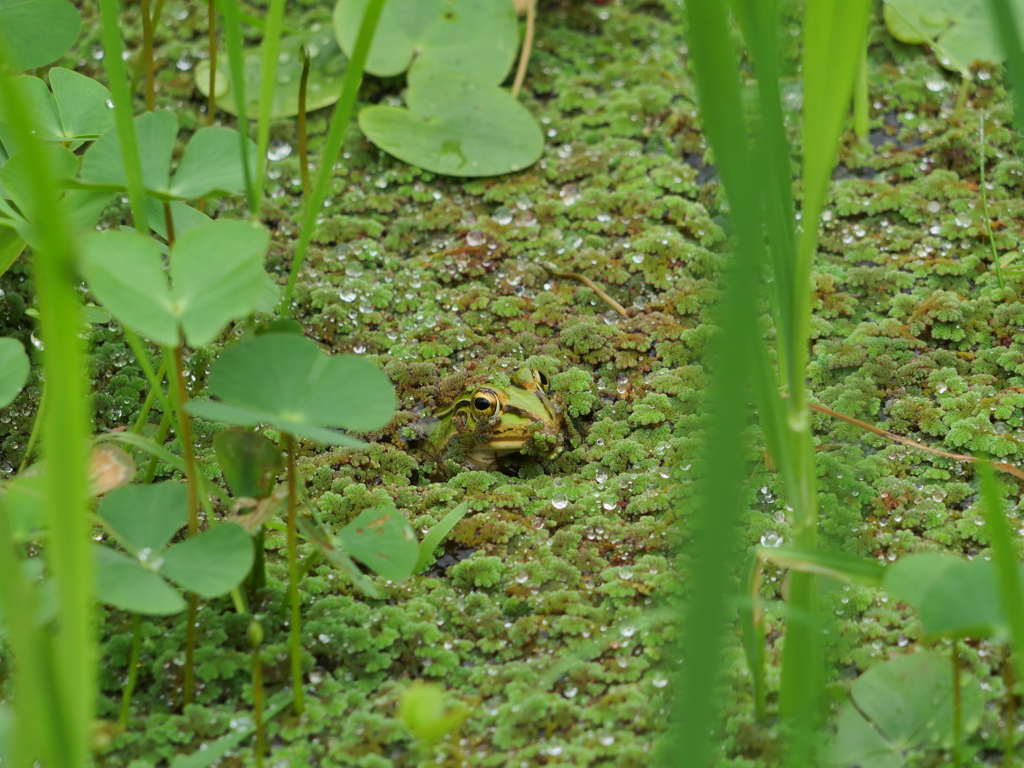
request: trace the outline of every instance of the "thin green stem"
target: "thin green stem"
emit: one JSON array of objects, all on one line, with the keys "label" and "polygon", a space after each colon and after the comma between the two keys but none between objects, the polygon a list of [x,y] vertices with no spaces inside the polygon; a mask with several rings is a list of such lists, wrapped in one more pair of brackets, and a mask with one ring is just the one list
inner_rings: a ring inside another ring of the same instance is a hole
[{"label": "thin green stem", "polygon": [[853,100],[854,122],[854,129],[859,141],[865,144],[868,140],[870,129],[867,58],[867,45],[862,48],[854,86]]},{"label": "thin green stem", "polygon": [[47,388],[45,380],[42,387],[39,403],[33,423],[33,424],[23,457],[17,471],[18,475],[22,472],[29,466],[43,421],[45,411],[47,395]]},{"label": "thin green stem", "polygon": [[135,331],[127,326],[123,326],[124,335],[150,387],[150,391],[147,399],[154,396],[159,399],[165,414],[173,412],[173,408],[167,396],[163,390],[162,381],[167,369],[166,356],[162,358],[158,373],[154,372],[146,349],[141,339]]},{"label": "thin green stem", "polygon": [[208,98],[208,106],[207,125],[212,126],[215,122],[216,92],[217,59],[218,57],[217,42],[216,7],[215,0],[208,0],[209,65]]},{"label": "thin green stem", "polygon": [[141,434],[142,428],[146,425],[154,403],[158,397],[158,393],[163,396],[162,404],[166,398],[160,385],[166,372],[166,360],[161,360],[160,366],[155,375],[156,387],[153,384],[154,379],[149,379],[150,383],[150,387],[137,420],[131,431],[136,434]]},{"label": "thin green stem", "polygon": [[133,613],[132,617],[133,631],[133,637],[128,670],[128,680],[123,690],[118,725],[126,729],[128,725],[131,701],[136,686],[141,645],[141,622],[139,613]]},{"label": "thin green stem", "polygon": [[1005,287],[999,256],[996,248],[987,201],[987,183],[985,171],[985,118],[983,114],[979,116],[979,160],[980,184],[983,208],[983,213],[992,261],[996,272],[998,284],[1001,289]]},{"label": "thin green stem", "polygon": [[264,699],[263,672],[261,656],[261,647],[263,636],[263,631],[259,622],[254,618],[250,624],[249,633],[252,645],[252,668],[255,738],[255,768],[262,768],[264,763],[264,757],[266,750],[264,720]]},{"label": "thin green stem", "polygon": [[[143,75],[145,64],[145,58],[141,55],[137,61],[133,71],[129,88],[129,93],[134,95],[138,93],[139,84]],[[157,0],[153,8],[151,16],[151,27],[154,35],[161,16],[164,0]]]},{"label": "thin green stem", "polygon": [[[174,404],[180,429],[179,434],[186,471],[186,481],[188,489],[188,536],[192,537],[198,534],[199,525],[198,512],[199,503],[198,476],[190,419],[185,407],[188,397],[184,374],[183,348],[180,344],[172,349],[165,350],[165,356],[170,356],[173,362],[173,373],[175,381],[176,396]],[[193,593],[189,593],[188,601],[184,677],[183,686],[183,703],[187,705],[193,702],[195,694],[194,661],[198,604],[198,597]]]},{"label": "thin green stem", "polygon": [[1017,704],[1014,690],[1015,684],[1015,678],[1008,650],[1004,655],[1001,667],[1005,691],[1004,708],[1004,757],[1003,762],[1004,768],[1009,768],[1014,764],[1015,736],[1017,713]]},{"label": "thin green stem", "polygon": [[[168,410],[163,413],[154,442],[161,446],[165,441],[172,422],[172,411]],[[155,476],[156,469],[160,459],[154,455],[150,459],[141,482],[143,485],[152,483]]]},{"label": "thin green stem", "polygon": [[292,299],[297,279],[302,267],[329,185],[333,170],[339,156],[344,136],[349,124],[362,78],[366,60],[385,0],[369,0],[361,24],[345,76],[341,95],[335,107],[312,193],[307,199],[304,219],[286,287],[279,306],[279,313],[284,317],[291,317]]},{"label": "thin green stem", "polygon": [[155,109],[154,71],[153,50],[153,26],[149,0],[140,0],[140,13],[142,18],[143,48],[142,54],[145,77],[145,99],[146,111],[151,112]]},{"label": "thin green stem", "polygon": [[957,641],[955,638],[952,642],[951,660],[953,701],[953,742],[951,759],[953,768],[959,768],[962,761],[962,738],[963,734],[962,711],[961,662]]},{"label": "thin green stem", "polygon": [[251,217],[255,218],[259,216],[260,204],[249,160],[250,156],[248,134],[249,130],[247,113],[248,105],[245,92],[244,61],[242,47],[241,16],[237,0],[223,0],[220,7],[224,20],[224,33],[228,56],[231,92],[238,108],[237,115],[241,156],[243,160],[243,171],[247,201]]},{"label": "thin green stem", "polygon": [[130,203],[136,230],[144,235],[149,231],[145,203],[146,198],[133,116],[132,97],[129,90],[123,58],[123,48],[118,15],[118,0],[98,0],[101,11],[101,32],[108,83],[114,105],[115,123],[120,140]]},{"label": "thin green stem", "polygon": [[301,664],[301,647],[300,602],[298,588],[298,572],[296,526],[297,509],[296,500],[295,443],[293,436],[284,434],[284,448],[287,454],[287,472],[288,492],[287,525],[288,568],[289,578],[288,591],[291,611],[290,628],[291,666],[295,715],[302,715],[304,708],[304,695]]},{"label": "thin green stem", "polygon": [[[276,78],[285,4],[283,0],[270,0],[262,46],[262,60],[259,111],[257,130],[257,163],[255,183],[255,199],[258,206],[262,204],[262,194],[267,162],[267,152],[269,144],[270,116],[276,82]],[[260,209],[250,210],[250,217],[259,220]]]}]

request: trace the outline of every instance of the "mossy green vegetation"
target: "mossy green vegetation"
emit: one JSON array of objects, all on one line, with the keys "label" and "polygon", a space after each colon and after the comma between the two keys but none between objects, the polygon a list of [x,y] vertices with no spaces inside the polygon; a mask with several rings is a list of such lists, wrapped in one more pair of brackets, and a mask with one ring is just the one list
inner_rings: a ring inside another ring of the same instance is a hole
[{"label": "mossy green vegetation", "polygon": [[[706,422],[707,352],[720,272],[730,256],[728,213],[700,127],[677,13],[640,1],[543,4],[523,101],[542,125],[546,153],[536,165],[510,176],[459,182],[396,161],[350,129],[295,293],[293,315],[325,350],[357,354],[381,366],[396,388],[399,413],[359,451],[301,442],[298,470],[323,523],[336,533],[368,509],[396,505],[420,538],[461,501],[470,506],[424,574],[399,582],[374,579],[383,597],[367,599],[309,543],[298,544],[306,711],[298,718],[285,711],[268,722],[269,764],[300,766],[540,765],[647,766],[665,722],[675,628],[657,608],[678,592],[676,547],[687,534],[692,476]],[[1024,168],[1000,71],[977,67],[964,106],[954,109],[961,82],[924,49],[895,42],[874,18],[868,57],[872,131],[866,147],[846,133],[815,266],[810,393],[816,402],[943,450],[985,453],[1024,465],[1024,273],[1013,271],[1019,260]],[[886,563],[919,551],[991,556],[974,471],[964,464],[899,445],[815,414],[822,546]],[[184,627],[179,619],[143,619],[139,679],[128,728],[101,747],[104,766],[157,767],[251,724],[249,620],[224,597],[200,607],[195,703],[181,709]],[[410,444],[411,424],[457,395],[469,375],[509,372],[518,365],[541,369],[581,435],[557,457],[512,459],[504,473],[461,470],[439,479]],[[828,585],[824,596],[831,686],[837,695],[867,668],[925,646],[919,616],[876,588]],[[204,98],[193,90],[192,70],[205,55],[206,5],[170,0],[166,9],[176,24],[158,29],[157,106],[175,109],[184,139],[203,123]],[[95,430],[118,429],[136,420],[146,395],[145,381],[116,323],[106,320],[90,327],[91,413]],[[284,283],[303,214],[294,122],[272,124],[265,222],[273,235],[267,269]],[[725,717],[719,740],[726,765],[762,766],[777,759],[777,732],[757,722],[739,638],[726,649]],[[289,684],[285,530],[271,527],[266,534],[267,583],[250,604],[263,625],[264,684],[273,692]],[[778,477],[766,466],[759,429],[750,427],[749,456],[756,466],[744,487],[743,545],[790,542],[792,521]],[[987,703],[965,740],[965,756],[989,759],[1000,753],[1004,646],[986,639],[959,648]],[[444,685],[444,700],[468,714],[456,730],[427,748],[401,717],[402,694],[417,680]],[[101,610],[100,717],[116,721],[130,653],[131,615]],[[37,350],[33,283],[24,259],[0,278],[4,334]],[[41,394],[40,368],[33,365],[27,388],[0,416],[0,463],[9,474],[20,464]],[[778,689],[785,574],[768,565],[763,580],[769,696]],[[62,66],[99,76],[97,19],[85,8],[82,38]],[[213,441],[221,426],[196,419],[193,426],[201,473],[218,478]],[[1000,288],[992,265],[979,190],[981,157],[986,162],[990,221],[1007,282]],[[597,280],[629,313],[622,318],[585,285],[547,274],[543,261]],[[368,78],[359,97],[364,104],[399,104],[397,83]],[[329,23],[325,8],[296,2],[289,29]],[[1024,529],[1014,479],[1001,483],[1012,530]],[[209,215],[241,219],[244,205],[238,198],[208,203]],[[186,364],[195,395],[203,396],[209,356]],[[251,765],[253,746],[245,741],[220,760],[223,766]],[[322,111],[309,116],[312,153],[322,145],[327,119]],[[101,219],[108,228],[122,223],[125,205],[117,202]],[[0,643],[0,681],[10,680],[10,651]],[[136,6],[125,9],[125,35],[138,35]],[[176,478],[173,468],[160,463],[157,478]],[[922,760],[945,760],[940,748]]]}]

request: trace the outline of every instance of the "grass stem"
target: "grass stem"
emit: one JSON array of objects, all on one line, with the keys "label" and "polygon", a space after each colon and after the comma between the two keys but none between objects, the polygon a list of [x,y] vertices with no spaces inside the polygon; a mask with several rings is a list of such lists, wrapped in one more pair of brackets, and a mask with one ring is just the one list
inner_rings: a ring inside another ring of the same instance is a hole
[{"label": "grass stem", "polygon": [[288,493],[287,520],[288,573],[289,577],[288,590],[290,606],[290,628],[291,668],[295,715],[302,715],[304,708],[304,695],[301,664],[301,630],[300,601],[298,589],[298,571],[296,525],[297,507],[296,500],[295,441],[293,436],[284,434],[284,446],[287,456],[287,471]]},{"label": "grass stem", "polygon": [[990,215],[987,202],[987,184],[985,170],[985,118],[983,113],[979,119],[979,162],[980,184],[984,218],[992,261],[996,272],[998,284],[1001,289],[1005,287],[999,256],[995,244]]},{"label": "grass stem", "polygon": [[126,729],[128,725],[131,701],[137,680],[141,643],[141,622],[139,613],[132,613],[133,635],[132,644],[128,668],[128,679],[122,693],[122,698],[118,722],[121,727]]}]

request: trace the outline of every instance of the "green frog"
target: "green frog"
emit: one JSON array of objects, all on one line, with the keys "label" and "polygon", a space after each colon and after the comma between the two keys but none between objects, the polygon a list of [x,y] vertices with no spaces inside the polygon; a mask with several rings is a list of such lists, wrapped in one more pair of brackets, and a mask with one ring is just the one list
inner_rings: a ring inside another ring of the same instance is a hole
[{"label": "green frog", "polygon": [[507,387],[490,381],[467,388],[455,401],[420,424],[427,431],[423,443],[425,450],[440,463],[446,458],[453,457],[473,469],[492,471],[499,468],[503,457],[521,451],[538,438],[545,438],[538,443],[543,451],[550,442],[552,447],[544,454],[549,459],[561,452],[563,430],[566,425],[561,410],[548,393],[546,375],[533,369],[522,368],[515,371]]}]

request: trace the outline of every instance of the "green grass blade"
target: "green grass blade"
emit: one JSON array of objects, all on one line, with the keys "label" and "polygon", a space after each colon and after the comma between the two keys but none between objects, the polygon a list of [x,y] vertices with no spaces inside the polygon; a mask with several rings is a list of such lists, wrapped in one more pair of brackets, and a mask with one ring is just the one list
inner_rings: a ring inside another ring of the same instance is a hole
[{"label": "green grass blade", "polygon": [[93,561],[89,547],[90,519],[87,514],[87,388],[83,373],[87,370],[84,343],[79,336],[82,321],[73,248],[61,202],[51,158],[37,139],[37,127],[29,123],[29,115],[8,77],[0,77],[0,108],[8,118],[8,126],[32,169],[30,190],[31,208],[38,212],[39,243],[33,261],[44,346],[44,366],[47,385],[47,407],[43,424],[44,455],[48,477],[46,505],[50,533],[45,551],[49,572],[54,580],[61,610],[51,652],[33,647],[33,664],[41,664],[48,689],[40,694],[56,697],[61,711],[54,715],[61,731],[58,743],[45,745],[56,753],[49,762],[56,768],[74,768],[87,764],[96,694],[96,655],[93,607]]},{"label": "green grass blade", "polygon": [[418,574],[425,568],[434,561],[433,552],[450,531],[468,512],[468,502],[464,502],[453,509],[440,521],[433,526],[420,544],[419,556],[412,572],[414,574]]},{"label": "green grass blade", "polygon": [[147,220],[143,179],[133,116],[133,104],[122,55],[123,47],[118,18],[119,5],[117,0],[98,0],[101,11],[101,34],[108,85],[113,101],[116,128],[120,137],[130,204],[136,229],[144,235],[149,231]]},{"label": "green grass blade", "polygon": [[[238,0],[221,0],[220,9],[224,19],[224,31],[229,63],[229,74],[232,94],[241,107],[237,117],[240,147],[245,183],[247,201],[251,217],[258,218],[260,209],[260,202],[256,192],[256,183],[251,173],[248,159],[248,120],[244,106],[246,102],[241,22]],[[257,157],[258,169],[265,163],[265,147],[263,155]]]},{"label": "green grass blade", "polygon": [[281,315],[288,318],[291,314],[291,303],[296,281],[303,264],[327,191],[346,131],[350,123],[355,102],[362,80],[366,59],[386,0],[369,0],[360,27],[357,39],[346,71],[341,95],[335,107],[312,193],[307,199],[303,224],[288,280],[279,308]]},{"label": "green grass blade", "polygon": [[1009,75],[1014,107],[1014,124],[1018,132],[1024,135],[1024,55],[1015,13],[1010,0],[988,0],[990,14],[1006,59],[1006,65]]},{"label": "green grass blade", "polygon": [[[262,193],[267,163],[267,152],[269,141],[270,115],[276,83],[276,76],[285,5],[284,0],[271,0],[266,22],[266,27],[262,44],[262,58],[260,100],[257,130],[257,168],[254,193],[257,204],[262,203]],[[244,102],[240,102],[240,109],[245,110]],[[259,210],[252,212],[254,216],[259,216]]]},{"label": "green grass blade", "polygon": [[1018,680],[1024,680],[1024,586],[1022,586],[1015,538],[1007,521],[1003,496],[990,463],[983,461],[974,463],[980,480],[986,526],[990,535],[993,559],[997,573],[999,592],[1005,614],[1010,628],[1012,655]]},{"label": "green grass blade", "polygon": [[687,37],[695,75],[701,116],[730,205],[735,229],[735,255],[725,280],[726,290],[719,316],[720,333],[715,339],[714,381],[709,392],[710,423],[705,446],[699,509],[688,534],[691,543],[692,565],[688,575],[689,594],[684,610],[680,651],[683,659],[677,714],[668,738],[663,764],[672,764],[682,754],[690,766],[712,765],[712,735],[719,714],[713,704],[734,587],[733,579],[739,564],[736,549],[736,525],[742,504],[737,491],[744,475],[744,429],[748,422],[753,349],[761,340],[756,314],[757,290],[765,257],[759,188],[751,160],[737,77],[738,68],[729,31],[725,5],[714,0],[692,0],[685,5],[689,30],[700,32]]}]

